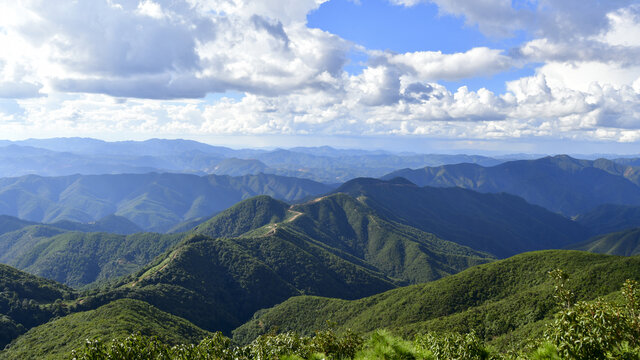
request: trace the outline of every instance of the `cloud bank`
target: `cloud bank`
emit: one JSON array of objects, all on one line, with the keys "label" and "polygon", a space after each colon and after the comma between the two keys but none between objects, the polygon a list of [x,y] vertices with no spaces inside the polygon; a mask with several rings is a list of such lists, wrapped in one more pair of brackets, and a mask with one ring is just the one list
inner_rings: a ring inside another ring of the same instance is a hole
[{"label": "cloud bank", "polygon": [[[0,132],[15,134],[58,132],[63,129],[70,134],[121,133],[158,135],[231,134],[408,135],[461,139],[505,139],[539,137],[626,142],[640,142],[640,6],[631,1],[591,1],[431,0],[443,16],[456,16],[492,38],[509,37],[519,32],[527,33],[527,40],[512,49],[478,47],[457,53],[422,51],[399,53],[366,48],[306,24],[307,14],[323,5],[321,0],[273,0],[253,1],[231,0],[110,0],[53,2],[41,0],[0,4],[0,46],[11,51],[0,53],[0,98],[13,100],[25,111],[13,112],[0,107]],[[504,94],[488,90],[448,89],[442,82],[492,76],[533,64],[537,67],[534,75],[508,82]],[[361,72],[349,73],[344,69],[354,51],[368,58]],[[397,6],[418,6],[422,0],[389,0]],[[234,98],[210,96],[231,93],[244,94]]]}]

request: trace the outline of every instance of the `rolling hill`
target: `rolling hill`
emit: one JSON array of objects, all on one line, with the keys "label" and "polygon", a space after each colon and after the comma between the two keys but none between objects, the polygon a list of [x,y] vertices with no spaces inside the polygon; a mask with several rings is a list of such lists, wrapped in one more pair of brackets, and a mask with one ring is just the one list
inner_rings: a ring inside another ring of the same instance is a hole
[{"label": "rolling hill", "polygon": [[430,167],[414,170],[409,169],[401,170],[385,175],[382,179],[390,179],[401,176],[420,186],[453,187],[460,187],[487,193],[496,193],[505,192],[519,196],[531,203],[542,206],[552,211],[571,216],[590,211],[597,206],[605,204],[640,205],[640,190],[638,179],[639,168],[622,165],[606,159],[600,159],[593,161],[574,159],[565,155],[531,160],[512,161],[490,167],[484,167],[473,164],[446,165],[438,167]]},{"label": "rolling hill", "polygon": [[256,310],[274,305],[296,295],[311,294],[351,299],[367,296],[405,284],[431,280],[454,273],[471,266],[493,260],[489,255],[440,239],[433,235],[405,225],[381,218],[375,211],[359,201],[345,194],[335,194],[306,203],[291,206],[263,195],[240,203],[197,227],[194,232],[169,253],[159,258],[136,274],[122,280],[118,286],[83,299],[82,307],[88,309],[102,305],[119,298],[133,298],[143,300],[163,310],[184,318],[205,329],[229,331],[247,320]]},{"label": "rolling hill", "polygon": [[521,198],[506,194],[485,194],[460,188],[419,187],[401,177],[390,181],[363,178],[351,180],[335,190],[356,197],[386,217],[393,220],[433,234],[444,239],[501,257],[505,257],[527,251],[565,247],[569,244],[588,239],[588,233],[583,227],[572,221],[538,206],[529,204]]},{"label": "rolling hill", "polygon": [[520,335],[539,332],[544,328],[544,324],[555,311],[553,295],[553,283],[547,274],[549,270],[561,268],[571,275],[568,285],[575,293],[578,299],[591,299],[618,291],[626,279],[640,279],[640,257],[620,257],[561,250],[548,250],[517,255],[511,258],[473,267],[460,273],[435,281],[396,289],[358,300],[345,300],[311,296],[294,297],[272,308],[258,312],[251,320],[234,331],[234,339],[243,343],[250,341],[258,335],[276,328],[280,331],[295,331],[308,334],[314,329],[322,328],[323,324],[329,320],[337,324],[338,330],[348,328],[365,333],[381,328],[389,329],[398,334],[408,335],[430,331],[455,331],[466,332],[473,330],[483,338],[499,342],[515,330]]}]

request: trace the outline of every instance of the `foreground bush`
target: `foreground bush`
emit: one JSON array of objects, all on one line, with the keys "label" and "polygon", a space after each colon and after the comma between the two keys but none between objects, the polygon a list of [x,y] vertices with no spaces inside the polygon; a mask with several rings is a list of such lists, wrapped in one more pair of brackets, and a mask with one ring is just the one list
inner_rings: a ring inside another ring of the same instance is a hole
[{"label": "foreground bush", "polygon": [[556,297],[564,309],[557,313],[553,322],[546,331],[545,337],[556,346],[559,356],[564,359],[639,359],[640,333],[640,291],[636,281],[627,280],[622,287],[623,302],[619,304],[598,299],[592,302],[581,301],[573,304],[573,294],[566,287],[567,276],[560,270],[555,270],[549,274],[556,280]]}]

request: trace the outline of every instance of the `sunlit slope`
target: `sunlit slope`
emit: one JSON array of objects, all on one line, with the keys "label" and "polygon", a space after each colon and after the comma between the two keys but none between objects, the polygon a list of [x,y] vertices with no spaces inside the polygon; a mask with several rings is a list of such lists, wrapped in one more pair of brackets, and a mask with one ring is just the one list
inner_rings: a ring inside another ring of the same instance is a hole
[{"label": "sunlit slope", "polygon": [[[454,243],[442,240],[431,234],[381,218],[365,204],[345,194],[336,194],[304,204],[291,206],[265,197],[252,198],[231,208],[197,227],[192,234],[171,251],[136,274],[122,280],[119,285],[83,299],[83,308],[94,308],[117,298],[132,298],[144,300],[164,311],[180,316],[207,330],[222,330],[227,332],[243,323],[257,310],[272,306],[296,295],[309,294],[349,299],[354,299],[382,292],[400,285],[436,279],[459,271],[474,265],[493,260],[488,255]],[[246,230],[240,237],[230,237]],[[219,236],[214,238],[203,234]]]},{"label": "sunlit slope", "polygon": [[551,212],[539,206],[529,204],[521,198],[506,194],[486,194],[459,188],[420,187],[402,178],[386,181],[374,179],[360,178],[345,183],[335,191],[345,193],[357,198],[388,219],[434,234],[438,237],[493,254],[499,257],[505,257],[527,251],[565,247],[569,244],[588,239],[588,231],[578,224],[560,215]]},{"label": "sunlit slope", "polygon": [[518,329],[533,331],[541,326],[529,326],[548,317],[555,311],[552,281],[546,273],[551,269],[562,268],[572,276],[567,286],[575,291],[578,299],[592,299],[618,290],[625,279],[640,279],[640,258],[602,255],[576,251],[548,250],[517,255],[507,259],[471,268],[460,273],[432,282],[405,287],[353,301],[307,296],[295,297],[270,309],[258,312],[252,320],[234,331],[234,337],[241,342],[249,341],[258,335],[276,328],[280,331],[292,330],[307,333],[323,326],[328,320],[334,322],[341,329],[349,328],[362,332],[368,332],[380,328],[387,328],[406,335],[433,330],[466,332],[473,329],[481,336],[490,339]]}]

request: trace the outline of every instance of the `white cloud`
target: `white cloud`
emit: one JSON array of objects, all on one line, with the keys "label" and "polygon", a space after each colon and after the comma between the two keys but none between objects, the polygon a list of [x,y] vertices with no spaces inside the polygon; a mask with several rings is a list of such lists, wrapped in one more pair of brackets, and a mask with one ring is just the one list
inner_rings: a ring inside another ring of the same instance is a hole
[{"label": "white cloud", "polygon": [[480,47],[471,49],[464,53],[444,54],[439,51],[425,51],[400,54],[385,54],[380,56],[385,57],[389,64],[396,65],[417,78],[422,81],[453,80],[457,80],[479,76],[489,76],[508,69],[513,66],[513,61],[500,50],[483,47]]},{"label": "white cloud", "polygon": [[466,23],[471,26],[478,26],[479,30],[491,36],[512,36],[516,30],[524,30],[541,37],[545,37],[557,39],[568,39],[585,36],[596,35],[610,27],[607,14],[635,4],[633,0],[609,0],[605,1],[593,0],[529,0],[516,2],[509,0],[389,0],[395,5],[411,6],[427,2],[436,4],[442,13],[451,15],[464,17]]},{"label": "white cloud", "polygon": [[18,52],[5,55],[14,63],[19,57],[33,65],[35,75],[52,91],[100,93],[116,96],[163,99],[201,97],[208,93],[232,90],[274,95],[304,88],[334,86],[335,79],[340,77],[350,44],[337,37],[317,29],[308,29],[304,22],[306,13],[321,3],[314,1],[261,1],[257,2],[229,1],[210,2],[106,0],[54,3],[47,1],[31,0],[12,5],[3,5],[0,9],[32,15],[27,24],[17,22],[7,25],[7,38],[14,43],[26,43],[27,47],[17,45]]},{"label": "white cloud", "polygon": [[[141,137],[164,136],[292,134],[351,135],[408,135],[466,139],[501,139],[531,137],[562,137],[591,140],[634,141],[640,140],[640,59],[638,7],[618,0],[577,6],[575,1],[557,2],[538,0],[516,9],[507,0],[434,0],[442,12],[465,17],[467,23],[491,35],[506,36],[523,29],[535,37],[517,49],[507,50],[478,47],[450,55],[437,51],[418,51],[398,54],[359,47],[328,32],[307,27],[306,14],[320,6],[321,0],[282,1],[206,0],[104,0],[57,3],[33,0],[0,4],[0,46],[15,51],[0,53],[0,98],[16,98],[25,114],[0,117],[0,132],[55,135],[137,134]],[[450,91],[437,81],[490,76],[530,62],[540,62],[535,75],[509,82],[503,95],[484,89],[473,91],[464,86]],[[370,57],[360,74],[350,75],[343,70],[350,50],[357,49]],[[239,100],[224,98],[214,103],[200,99],[210,93],[236,91],[246,94]],[[394,0],[398,5],[413,6],[419,0]]]}]

